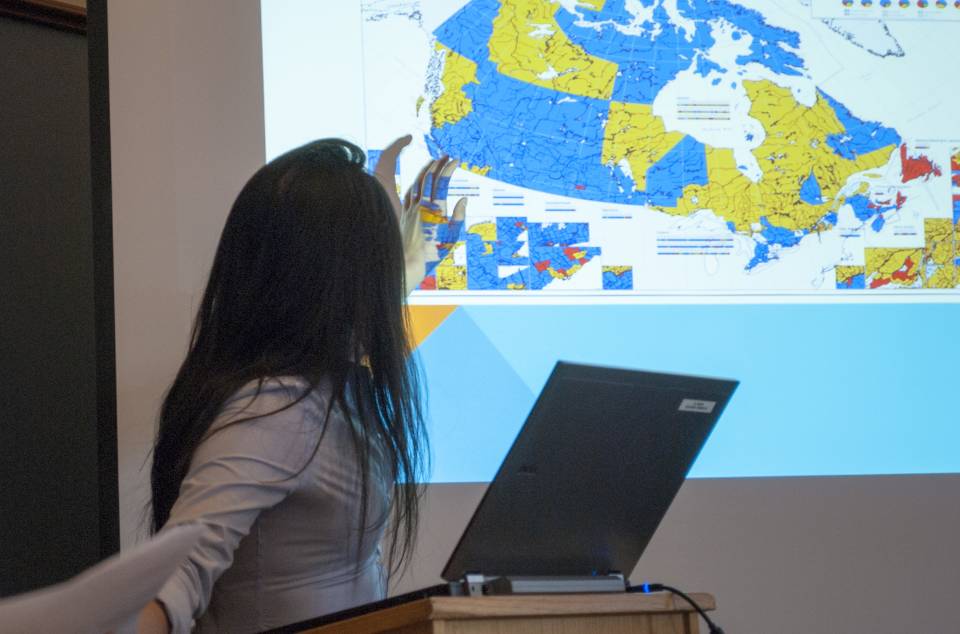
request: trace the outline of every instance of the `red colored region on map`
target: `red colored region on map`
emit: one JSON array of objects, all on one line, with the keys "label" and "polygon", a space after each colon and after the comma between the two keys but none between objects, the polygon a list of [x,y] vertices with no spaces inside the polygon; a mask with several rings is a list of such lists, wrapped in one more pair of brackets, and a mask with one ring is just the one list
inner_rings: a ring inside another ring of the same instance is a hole
[{"label": "red colored region on map", "polygon": [[538,262],[534,265],[538,272],[543,272],[549,268],[551,261],[549,260],[545,260]]},{"label": "red colored region on map", "polygon": [[914,266],[914,263],[910,257],[907,257],[904,262],[904,266],[892,273],[892,279],[899,281],[909,281],[911,276],[911,272]]},{"label": "red colored region on map", "polygon": [[931,174],[935,176],[941,176],[942,172],[929,158],[922,154],[915,157],[908,156],[906,144],[902,144],[900,150],[902,169],[902,182],[907,183],[915,179],[929,177]]},{"label": "red colored region on map", "polygon": [[419,287],[420,290],[437,290],[437,284],[436,277],[433,275],[424,278]]},{"label": "red colored region on map", "polygon": [[887,285],[895,281],[910,283],[915,275],[913,271],[915,264],[911,258],[907,256],[902,267],[895,271],[888,277],[879,277],[872,280],[870,284],[870,289],[876,289]]},{"label": "red colored region on map", "polygon": [[564,254],[568,259],[572,261],[576,261],[582,264],[585,264],[589,261],[585,258],[581,257],[576,257],[578,253],[582,253],[582,248],[578,247],[565,247],[564,250]]},{"label": "red colored region on map", "polygon": [[907,197],[898,191],[896,201],[896,207],[898,210],[902,208],[903,204],[907,201]]},{"label": "red colored region on map", "polygon": [[960,151],[951,157],[951,169],[954,171],[960,171]]}]

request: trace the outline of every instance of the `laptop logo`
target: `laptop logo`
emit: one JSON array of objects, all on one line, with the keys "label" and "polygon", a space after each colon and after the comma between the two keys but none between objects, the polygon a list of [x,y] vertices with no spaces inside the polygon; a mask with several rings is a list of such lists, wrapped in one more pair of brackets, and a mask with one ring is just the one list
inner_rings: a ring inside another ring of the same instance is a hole
[{"label": "laptop logo", "polygon": [[692,399],[683,399],[679,407],[679,411],[708,414],[713,413],[716,403],[715,401],[711,401]]}]

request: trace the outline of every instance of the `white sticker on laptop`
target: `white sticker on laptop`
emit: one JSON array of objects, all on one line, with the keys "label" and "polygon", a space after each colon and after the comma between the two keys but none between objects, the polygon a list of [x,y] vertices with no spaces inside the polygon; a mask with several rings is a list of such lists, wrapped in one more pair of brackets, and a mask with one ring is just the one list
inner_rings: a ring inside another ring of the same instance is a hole
[{"label": "white sticker on laptop", "polygon": [[713,413],[716,403],[715,401],[711,401],[692,399],[683,399],[679,407],[679,411],[707,414]]}]

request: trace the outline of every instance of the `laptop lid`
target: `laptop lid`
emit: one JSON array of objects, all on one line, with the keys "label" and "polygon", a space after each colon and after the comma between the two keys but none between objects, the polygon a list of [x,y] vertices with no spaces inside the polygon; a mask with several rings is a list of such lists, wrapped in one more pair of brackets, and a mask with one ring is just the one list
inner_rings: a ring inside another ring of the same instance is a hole
[{"label": "laptop lid", "polygon": [[561,363],[556,365],[526,421],[453,552],[442,574],[447,581],[462,579],[467,573],[520,576],[583,575],[632,572],[739,382],[735,381]]}]

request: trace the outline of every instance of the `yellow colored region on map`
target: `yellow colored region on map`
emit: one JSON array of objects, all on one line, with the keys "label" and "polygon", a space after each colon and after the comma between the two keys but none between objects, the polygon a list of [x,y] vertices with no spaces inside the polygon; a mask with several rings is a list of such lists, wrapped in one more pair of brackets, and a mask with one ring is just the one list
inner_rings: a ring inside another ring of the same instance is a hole
[{"label": "yellow colored region on map", "polygon": [[555,279],[563,280],[567,280],[571,278],[583,268],[583,264],[577,263],[566,269],[557,269],[551,266],[547,268],[547,272]]},{"label": "yellow colored region on map", "polygon": [[852,286],[852,280],[859,275],[865,275],[865,266],[835,266],[836,283],[838,287],[841,285]]},{"label": "yellow colored region on map", "polygon": [[602,267],[602,272],[607,273],[611,273],[615,275],[619,276],[632,271],[634,267],[621,265],[619,266],[606,266],[606,265]]},{"label": "yellow colored region on map", "polygon": [[586,8],[595,11],[600,11],[603,9],[606,0],[578,0],[577,5],[580,7]]},{"label": "yellow colored region on map", "polygon": [[951,218],[928,218],[924,220],[925,244],[921,274],[924,288],[953,288],[957,286],[957,269],[954,265],[957,249],[955,242],[955,228]]},{"label": "yellow colored region on map", "polygon": [[489,166],[479,166],[471,165],[465,161],[460,164],[460,168],[471,172],[480,175],[486,175],[490,171],[491,167]]},{"label": "yellow colored region on map", "polygon": [[684,138],[684,134],[676,132],[666,132],[662,118],[653,114],[652,105],[616,102],[611,102],[604,134],[601,161],[606,165],[617,164],[623,160],[627,161],[637,191],[645,191],[647,172],[650,167],[658,162],[678,143]]},{"label": "yellow colored region on map", "polygon": [[450,267],[455,266],[455,253],[459,250],[465,249],[466,241],[458,241],[451,244],[448,253],[442,258],[438,264],[438,267]]},{"label": "yellow colored region on map", "polygon": [[493,24],[493,31],[489,40],[490,60],[496,64],[499,72],[515,79],[556,91],[599,99],[607,99],[611,97],[618,68],[616,64],[590,55],[571,41],[556,22],[555,15],[560,5],[553,0],[503,0]]},{"label": "yellow colored region on map", "polygon": [[923,249],[899,248],[882,248],[865,248],[866,274],[866,288],[875,289],[886,287],[914,287],[918,279]]},{"label": "yellow colored region on map", "polygon": [[[891,145],[849,160],[835,153],[827,142],[828,135],[844,133],[844,128],[828,102],[820,95],[812,107],[801,105],[789,90],[767,80],[743,82],[751,103],[750,115],[762,124],[766,132],[764,143],[752,151],[762,171],[762,178],[755,183],[738,170],[732,150],[707,147],[706,154],[708,185],[688,185],[676,207],[662,207],[663,212],[687,215],[701,209],[710,209],[730,223],[734,221],[737,231],[747,231],[765,215],[772,225],[793,231],[813,227],[826,213],[837,210],[843,203],[836,196],[851,175],[887,164],[895,147]],[[821,189],[823,203],[816,205],[808,204],[800,199],[800,188],[812,171]]]},{"label": "yellow colored region on map", "polygon": [[448,266],[441,264],[435,269],[436,273],[437,288],[440,290],[467,290],[467,267],[459,265]]},{"label": "yellow colored region on map", "polygon": [[448,220],[439,209],[434,209],[425,205],[419,205],[419,212],[421,223],[434,224],[442,224],[448,222]]},{"label": "yellow colored region on map", "polygon": [[483,222],[470,226],[467,230],[468,233],[478,235],[482,238],[482,240],[491,242],[497,240],[496,224],[493,222]]},{"label": "yellow colored region on map", "polygon": [[508,283],[507,286],[507,290],[524,290],[526,289],[526,285],[522,283]]},{"label": "yellow colored region on map", "polygon": [[444,91],[431,103],[431,115],[433,128],[438,128],[445,124],[454,123],[461,120],[472,111],[472,102],[463,90],[464,86],[473,83],[479,83],[476,76],[477,64],[438,43],[436,48],[445,52],[444,64],[441,79]]}]

